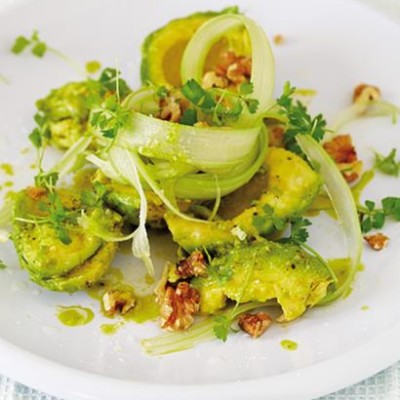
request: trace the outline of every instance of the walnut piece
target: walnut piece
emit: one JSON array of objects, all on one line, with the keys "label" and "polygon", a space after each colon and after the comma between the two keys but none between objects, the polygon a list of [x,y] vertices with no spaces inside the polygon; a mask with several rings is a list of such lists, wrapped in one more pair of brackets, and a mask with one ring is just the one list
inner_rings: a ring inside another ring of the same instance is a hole
[{"label": "walnut piece", "polygon": [[344,177],[348,183],[350,183],[358,179],[362,171],[362,161],[358,160],[356,151],[352,143],[351,135],[338,135],[331,140],[323,144],[323,147],[332,158],[338,166]]},{"label": "walnut piece", "polygon": [[182,111],[179,102],[180,101],[173,96],[169,96],[164,99],[161,99],[160,104],[161,108],[160,115],[160,119],[172,122],[179,122],[180,119],[182,115]]},{"label": "walnut piece", "polygon": [[275,45],[280,45],[284,43],[285,41],[285,37],[281,34],[277,34],[273,36],[273,41]]},{"label": "walnut piece", "polygon": [[229,51],[221,54],[220,63],[213,69],[216,75],[223,78],[227,80],[227,84],[232,84],[235,86],[249,80],[251,76],[252,62],[252,58],[247,56],[238,56],[233,52]]},{"label": "walnut piece", "polygon": [[105,312],[108,316],[113,316],[117,314],[123,315],[133,309],[136,303],[136,300],[133,293],[131,291],[113,290],[108,291],[104,294],[102,299],[103,305]]},{"label": "walnut piece", "polygon": [[214,88],[224,88],[228,87],[228,81],[226,77],[218,75],[215,71],[209,71],[207,72],[206,72],[202,80],[202,84],[203,88],[207,89]]},{"label": "walnut piece", "polygon": [[185,279],[191,277],[203,276],[206,275],[207,267],[205,259],[201,251],[194,251],[187,257],[179,261],[176,268],[177,275]]},{"label": "walnut piece", "polygon": [[355,87],[353,94],[353,103],[362,104],[366,105],[367,104],[372,101],[380,99],[381,95],[380,89],[378,87],[371,85],[362,83]]},{"label": "walnut piece", "polygon": [[259,312],[255,314],[247,313],[243,314],[239,317],[238,322],[239,327],[245,332],[254,338],[260,337],[267,329],[272,323],[272,319],[267,313],[263,312]]},{"label": "walnut piece", "polygon": [[337,135],[332,140],[325,143],[323,145],[324,148],[333,159],[337,163],[349,163],[353,162],[357,160],[357,155],[354,147],[352,143],[351,136],[349,135]]},{"label": "walnut piece", "polygon": [[27,188],[26,191],[27,196],[28,196],[34,200],[38,200],[44,195],[48,192],[47,191],[45,188],[39,187],[31,186]]},{"label": "walnut piece", "polygon": [[364,236],[364,238],[369,245],[373,250],[379,251],[386,247],[388,245],[389,239],[387,236],[381,233],[377,233],[370,235]]},{"label": "walnut piece", "polygon": [[187,329],[191,326],[194,320],[194,316],[198,313],[200,304],[200,295],[198,291],[190,286],[188,282],[179,282],[176,287],[167,284],[166,290],[162,297],[157,300],[160,302],[160,318],[161,328],[172,331],[179,331]]}]

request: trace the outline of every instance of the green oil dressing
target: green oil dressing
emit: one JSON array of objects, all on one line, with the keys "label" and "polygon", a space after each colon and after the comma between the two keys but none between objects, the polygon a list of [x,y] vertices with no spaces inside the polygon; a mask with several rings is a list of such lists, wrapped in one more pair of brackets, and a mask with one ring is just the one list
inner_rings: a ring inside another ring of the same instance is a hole
[{"label": "green oil dressing", "polygon": [[124,324],[123,322],[116,322],[118,323],[108,324],[102,324],[100,327],[101,332],[105,335],[106,335],[110,336],[116,334],[118,331]]},{"label": "green oil dressing", "polygon": [[299,345],[295,342],[290,340],[282,340],[280,344],[281,344],[282,348],[289,351],[293,351],[297,350],[298,346]]},{"label": "green oil dressing", "polygon": [[159,315],[159,306],[156,301],[156,298],[154,294],[148,294],[150,295],[140,296],[136,297],[136,304],[134,308],[126,314],[121,317],[127,321],[133,321],[137,323],[142,323],[155,320]]},{"label": "green oil dressing", "polygon": [[101,280],[91,287],[85,290],[86,292],[92,299],[101,301],[104,294],[108,291],[112,289],[129,289],[133,290],[132,287],[124,283],[124,276],[122,271],[118,268],[111,267],[102,278]]},{"label": "green oil dressing", "polygon": [[94,317],[94,313],[91,309],[78,306],[58,306],[58,312],[57,317],[60,322],[64,325],[70,327],[74,327],[86,325],[92,321]]},{"label": "green oil dressing", "polygon": [[0,169],[7,175],[12,176],[14,175],[14,171],[12,166],[11,164],[3,163],[4,164],[0,164]]},{"label": "green oil dressing", "polygon": [[369,310],[369,306],[365,305],[363,305],[362,307],[361,305],[361,310],[364,311],[365,311]]},{"label": "green oil dressing", "polygon": [[[102,297],[103,299],[104,294],[110,290],[114,290],[129,291],[135,294],[135,290],[132,286],[125,282],[123,272],[117,268],[110,268],[103,278],[95,285],[93,287],[86,289],[86,293],[92,298],[100,302],[100,305],[103,315],[108,318],[114,318],[106,314],[103,308]],[[149,294],[140,296],[135,295],[136,303],[134,309],[123,315],[118,315],[118,317],[123,319],[124,321],[129,322],[143,323],[149,321],[155,320],[159,315],[159,306],[156,302],[155,294]],[[106,330],[114,328],[107,327]],[[102,333],[106,333],[102,329]],[[116,329],[119,329],[119,325]]]}]

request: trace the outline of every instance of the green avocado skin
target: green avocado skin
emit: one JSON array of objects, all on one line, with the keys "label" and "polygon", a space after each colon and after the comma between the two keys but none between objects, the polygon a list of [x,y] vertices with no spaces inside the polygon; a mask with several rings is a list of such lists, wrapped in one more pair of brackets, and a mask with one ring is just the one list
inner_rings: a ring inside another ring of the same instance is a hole
[{"label": "green avocado skin", "polygon": [[171,30],[175,29],[175,24],[180,21],[184,22],[189,26],[191,26],[191,21],[195,21],[200,20],[204,22],[213,17],[227,13],[237,13],[239,12],[237,7],[229,7],[219,12],[213,11],[197,12],[182,18],[172,20],[164,26],[149,34],[145,39],[142,45],[142,58],[140,70],[140,75],[142,84],[147,85],[150,83],[156,85],[160,84],[153,75],[152,70],[152,66],[154,62],[153,56],[157,55],[152,50],[154,41],[168,35]]},{"label": "green avocado skin", "polygon": [[289,321],[297,318],[305,312],[307,308],[318,304],[334,286],[335,278],[329,268],[315,257],[307,253],[297,245],[288,243],[282,243],[264,240],[232,248],[224,255],[213,259],[210,264],[207,277],[199,277],[192,280],[192,285],[199,290],[201,299],[201,311],[208,314],[216,312],[224,306],[227,299],[242,303],[253,301],[262,303],[274,299],[280,304],[283,312],[282,320]]}]

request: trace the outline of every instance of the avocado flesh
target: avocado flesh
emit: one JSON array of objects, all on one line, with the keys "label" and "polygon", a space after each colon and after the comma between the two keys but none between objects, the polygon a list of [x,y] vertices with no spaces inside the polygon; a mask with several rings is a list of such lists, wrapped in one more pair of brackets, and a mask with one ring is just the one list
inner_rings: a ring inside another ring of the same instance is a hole
[{"label": "avocado flesh", "polygon": [[86,100],[89,94],[89,88],[88,84],[85,80],[84,82],[72,82],[52,90],[45,98],[41,99],[36,102],[37,109],[42,112],[47,121],[50,132],[50,142],[61,149],[66,149],[73,145],[87,130],[87,122],[89,115],[89,108],[87,107]]},{"label": "avocado flesh", "polygon": [[86,260],[81,264],[77,266],[64,275],[49,278],[45,278],[35,274],[31,274],[32,281],[47,289],[54,291],[58,291],[73,292],[84,289],[91,286],[102,278],[109,267],[116,253],[118,246],[116,243],[106,243],[100,247],[98,251],[90,258]]},{"label": "avocado flesh", "polygon": [[202,312],[207,314],[214,313],[224,307],[227,299],[242,303],[253,301],[262,303],[275,298],[282,308],[284,321],[290,321],[299,317],[309,308],[317,304],[323,299],[334,284],[335,278],[330,269],[317,258],[307,253],[295,244],[271,242],[266,240],[262,241],[235,247],[224,255],[213,259],[210,264],[208,277],[199,277],[192,280],[192,285],[199,290],[201,299],[200,308]]},{"label": "avocado flesh", "polygon": [[[124,217],[125,221],[134,225],[139,225],[140,198],[136,189],[131,186],[112,181],[105,176],[101,171],[97,171],[93,178],[93,182],[100,182],[106,187],[105,201],[109,207],[115,210]],[[150,227],[158,229],[161,228],[165,228],[165,223],[164,218],[166,211],[166,207],[162,200],[152,191],[146,190],[145,193],[147,201],[147,211],[146,222]],[[178,206],[183,211],[187,211],[187,210],[191,203],[188,201],[178,200]]]},{"label": "avocado flesh", "polygon": [[[98,237],[85,231],[75,222],[66,222],[64,226],[71,242],[67,245],[61,241],[53,225],[43,219],[49,216],[47,211],[43,211],[43,207],[48,201],[47,193],[43,192],[40,196],[32,198],[28,189],[15,194],[12,239],[22,267],[28,271],[32,280],[40,285],[53,290],[60,290],[73,291],[81,289],[99,279],[109,267],[117,247],[114,243],[106,243]],[[85,211],[89,217],[99,218],[108,232],[119,232],[122,222],[122,218],[110,209],[104,208],[97,208]],[[63,206],[66,210],[79,212],[81,210],[80,195],[60,188],[57,192]]]},{"label": "avocado flesh", "polygon": [[[142,46],[141,80],[143,84],[165,85],[175,87],[180,87],[182,83],[180,79],[180,67],[183,54],[186,46],[197,30],[206,22],[210,19],[216,16],[227,13],[237,13],[237,9],[233,7],[217,12],[212,11],[195,13],[183,18],[175,19],[164,26],[147,36]],[[238,54],[250,54],[250,47],[246,39],[246,30],[240,29],[229,33],[227,37],[222,39],[214,45],[206,61],[205,70],[209,70],[218,63],[219,55],[224,51],[229,50],[233,50]]]},{"label": "avocado flesh", "polygon": [[[175,242],[188,251],[205,248],[217,251],[227,245],[232,245],[238,241],[238,237],[231,231],[235,228],[240,228],[249,238],[267,235],[274,230],[274,217],[286,219],[301,214],[312,202],[320,190],[321,184],[320,177],[302,158],[286,150],[278,148],[269,148],[264,165],[266,179],[253,178],[265,185],[258,200],[254,201],[252,205],[242,210],[240,214],[230,219],[213,222],[203,222],[187,221],[171,213],[167,213],[165,217],[168,227],[172,234]],[[240,210],[240,204],[230,204]],[[235,201],[240,203],[240,196]]]}]

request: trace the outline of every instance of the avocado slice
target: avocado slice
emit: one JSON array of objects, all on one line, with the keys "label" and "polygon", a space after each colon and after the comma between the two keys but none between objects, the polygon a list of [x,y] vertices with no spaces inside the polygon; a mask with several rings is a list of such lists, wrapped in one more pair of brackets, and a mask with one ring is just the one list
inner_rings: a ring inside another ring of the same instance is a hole
[{"label": "avocado slice", "polygon": [[[269,148],[263,168],[264,168],[266,177],[262,179],[258,177],[252,178],[257,182],[261,182],[265,185],[258,200],[230,219],[213,222],[201,222],[187,221],[168,212],[165,217],[168,227],[177,243],[187,251],[205,248],[212,250],[217,250],[234,244],[240,240],[234,232],[238,228],[250,238],[268,235],[274,230],[274,221],[276,217],[287,219],[300,214],[310,205],[319,192],[321,185],[320,177],[303,159],[291,152],[280,148]],[[233,201],[240,202],[242,196],[236,196]],[[236,203],[235,208],[241,209]],[[233,205],[228,196],[228,202]]]},{"label": "avocado slice", "polygon": [[77,266],[66,274],[49,278],[42,277],[34,273],[31,274],[31,280],[36,283],[45,288],[54,291],[63,291],[72,293],[73,292],[87,288],[99,281],[108,269],[116,253],[118,246],[116,243],[104,243],[93,256]]},{"label": "avocado slice", "polygon": [[[185,17],[173,20],[164,26],[148,35],[144,41],[142,48],[141,79],[143,84],[165,85],[176,87],[180,87],[182,83],[180,79],[180,67],[183,54],[187,44],[198,29],[206,22],[210,19],[216,16],[227,13],[238,13],[237,7],[230,7],[218,12],[212,11],[195,13]],[[214,45],[206,61],[205,70],[210,70],[213,66],[217,64],[220,53],[227,50],[234,50],[238,55],[249,54],[250,52],[248,41],[243,39],[247,34],[245,30],[241,29],[230,32],[229,36],[222,39]]]},{"label": "avocado slice", "polygon": [[284,321],[290,321],[302,315],[306,309],[319,303],[327,294],[335,284],[336,280],[331,270],[320,260],[301,249],[298,245],[264,240],[252,243],[234,247],[225,255],[212,259],[208,268],[208,277],[200,277],[192,279],[192,285],[199,290],[201,299],[200,308],[202,312],[207,314],[214,313],[223,308],[227,299],[242,303],[253,301],[262,302],[269,300],[276,299],[282,308]]},{"label": "avocado slice", "polygon": [[[84,230],[77,222],[77,218],[83,210],[79,194],[63,189],[56,190],[64,212],[71,214],[71,218],[63,221],[62,224],[68,235],[69,242],[62,242],[53,224],[48,220],[57,216],[50,214],[47,208],[49,201],[49,192],[44,188],[31,187],[16,194],[14,198],[13,223],[12,239],[22,267],[27,270],[33,281],[52,290],[63,290],[72,291],[81,289],[87,284],[95,281],[107,270],[116,250],[116,245],[106,242],[94,234]],[[85,212],[89,217],[98,218],[107,232],[118,233],[122,225],[122,216],[107,208],[100,206],[93,208],[86,208]]]},{"label": "avocado slice", "polygon": [[[140,196],[132,186],[123,184],[113,181],[108,178],[99,170],[93,175],[92,182],[99,182],[105,187],[106,191],[104,198],[107,205],[111,208],[115,210],[124,217],[125,221],[134,225],[139,225]],[[164,218],[167,208],[161,199],[153,192],[147,189],[145,193],[147,200],[147,210],[146,223],[151,227],[157,229],[165,228],[165,223]],[[187,211],[191,203],[190,201],[178,200],[178,206],[183,211]]]}]

